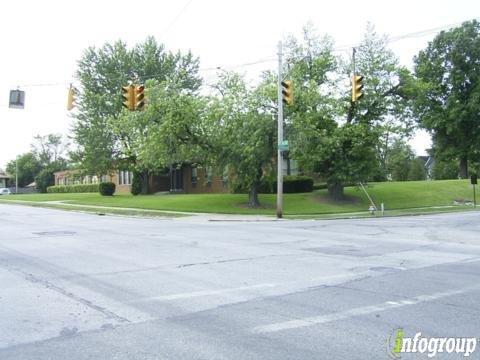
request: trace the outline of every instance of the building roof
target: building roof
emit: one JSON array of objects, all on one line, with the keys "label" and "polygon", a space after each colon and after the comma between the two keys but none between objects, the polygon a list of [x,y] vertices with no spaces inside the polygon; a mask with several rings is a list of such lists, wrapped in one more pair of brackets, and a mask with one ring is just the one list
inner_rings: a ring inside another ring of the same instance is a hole
[{"label": "building roof", "polygon": [[8,179],[12,178],[12,177],[1,169],[0,170],[0,179]]}]

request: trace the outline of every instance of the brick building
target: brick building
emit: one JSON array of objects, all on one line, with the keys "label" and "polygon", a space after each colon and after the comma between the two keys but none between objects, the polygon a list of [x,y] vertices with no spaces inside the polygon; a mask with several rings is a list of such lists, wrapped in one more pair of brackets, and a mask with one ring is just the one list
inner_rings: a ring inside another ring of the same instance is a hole
[{"label": "brick building", "polygon": [[[188,165],[184,165],[180,168],[175,168],[162,174],[150,175],[148,182],[148,193],[165,192],[188,193],[221,193],[228,192],[228,182],[226,177],[222,176],[214,175],[210,168],[194,167]],[[116,185],[116,193],[128,193],[130,192],[134,174],[130,171],[113,171],[109,174],[100,177],[92,175],[85,175],[79,170],[67,170],[54,173],[56,185],[93,184],[107,181],[112,182]]]}]

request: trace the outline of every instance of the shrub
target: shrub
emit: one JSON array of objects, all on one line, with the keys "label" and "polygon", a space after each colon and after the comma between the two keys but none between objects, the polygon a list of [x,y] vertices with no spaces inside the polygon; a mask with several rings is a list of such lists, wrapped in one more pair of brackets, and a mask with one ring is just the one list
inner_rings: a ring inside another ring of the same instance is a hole
[{"label": "shrub", "polygon": [[[313,178],[306,176],[284,176],[283,181],[283,193],[294,193],[313,192]],[[260,193],[276,193],[277,187],[277,181],[270,181],[267,179],[262,181],[260,188]]]},{"label": "shrub", "polygon": [[134,172],[133,177],[131,189],[131,193],[132,195],[136,195],[141,194],[142,190],[142,180],[139,173],[138,172]]},{"label": "shrub", "polygon": [[313,185],[313,190],[323,190],[328,188],[328,185],[325,183],[317,183]]},{"label": "shrub", "polygon": [[[313,192],[313,178],[306,176],[285,176],[283,180],[283,189],[284,193],[294,193]],[[276,183],[275,186],[276,189]]]},{"label": "shrub", "polygon": [[47,193],[85,193],[98,192],[99,190],[99,184],[78,184],[76,185],[65,185],[51,186],[47,188]]},{"label": "shrub", "polygon": [[49,187],[53,185],[54,185],[54,177],[53,173],[50,169],[46,168],[42,170],[35,176],[35,178],[36,190],[41,193],[46,193],[48,188]]},{"label": "shrub", "polygon": [[99,184],[99,191],[102,196],[111,196],[114,194],[115,190],[115,184],[111,182],[103,182]]},{"label": "shrub", "polygon": [[264,176],[261,181],[260,184],[258,192],[267,194],[276,193],[276,176],[271,175],[269,176]]}]

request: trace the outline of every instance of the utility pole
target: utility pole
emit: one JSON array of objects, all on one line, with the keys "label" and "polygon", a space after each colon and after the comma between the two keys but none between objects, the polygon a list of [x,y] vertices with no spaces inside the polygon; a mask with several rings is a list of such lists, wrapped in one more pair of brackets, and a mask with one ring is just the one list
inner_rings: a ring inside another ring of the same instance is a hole
[{"label": "utility pole", "polygon": [[277,211],[276,209],[277,218],[283,218],[283,160],[282,151],[280,146],[283,142],[283,111],[282,88],[282,42],[280,41],[278,45],[278,83],[277,87],[278,97],[278,114],[277,151],[278,158],[277,163]]}]

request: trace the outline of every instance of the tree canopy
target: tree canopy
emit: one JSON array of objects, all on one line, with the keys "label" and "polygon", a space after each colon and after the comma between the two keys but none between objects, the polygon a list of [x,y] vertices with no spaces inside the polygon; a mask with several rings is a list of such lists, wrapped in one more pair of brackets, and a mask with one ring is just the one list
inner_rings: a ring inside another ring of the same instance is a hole
[{"label": "tree canopy", "polygon": [[146,41],[136,46],[132,49],[128,49],[126,44],[120,41],[113,44],[108,43],[99,49],[92,47],[85,51],[78,65],[77,76],[81,85],[81,92],[78,111],[75,115],[73,131],[78,148],[76,159],[81,163],[84,170],[90,173],[100,175],[112,170],[124,154],[118,151],[120,144],[126,140],[119,137],[120,133],[113,128],[111,119],[118,118],[122,112],[122,103],[121,88],[131,82],[139,84],[152,79],[158,82],[168,81],[173,82],[183,89],[194,92],[199,89],[201,82],[198,72],[199,60],[189,52],[185,54],[168,52],[150,36]]},{"label": "tree canopy", "polygon": [[459,160],[460,176],[465,179],[468,175],[468,161],[478,161],[480,157],[480,90],[480,23],[474,19],[448,31],[441,31],[428,46],[415,57],[415,73],[420,82],[415,108],[420,124],[432,133],[434,146],[437,152],[436,156],[443,158],[454,158]]}]

